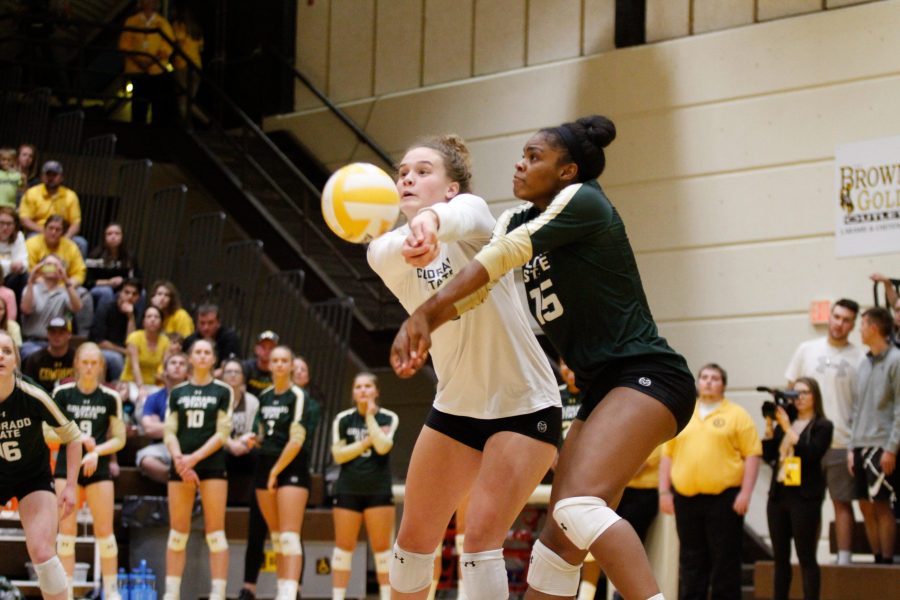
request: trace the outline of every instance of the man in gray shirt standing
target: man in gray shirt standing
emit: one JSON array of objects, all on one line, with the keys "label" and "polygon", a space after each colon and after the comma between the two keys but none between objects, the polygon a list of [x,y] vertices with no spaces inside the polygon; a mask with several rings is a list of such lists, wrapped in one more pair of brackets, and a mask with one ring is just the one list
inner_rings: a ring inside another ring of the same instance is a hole
[{"label": "man in gray shirt standing", "polygon": [[857,496],[863,514],[867,537],[877,563],[888,564],[893,562],[895,535],[895,518],[891,507],[897,501],[898,475],[896,468],[896,457],[900,443],[900,350],[890,342],[892,323],[890,313],[884,308],[877,307],[866,310],[862,315],[860,330],[862,341],[869,349],[858,370],[856,391],[848,456],[848,466],[855,476]]}]

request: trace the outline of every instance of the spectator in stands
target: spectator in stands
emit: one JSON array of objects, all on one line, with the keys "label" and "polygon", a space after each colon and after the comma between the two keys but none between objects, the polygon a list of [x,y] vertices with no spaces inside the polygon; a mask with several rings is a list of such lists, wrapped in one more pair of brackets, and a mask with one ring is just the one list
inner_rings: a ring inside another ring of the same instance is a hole
[{"label": "spectator in stands", "polygon": [[106,226],[103,243],[92,250],[85,262],[87,270],[86,274],[85,287],[90,290],[93,300],[95,313],[99,312],[103,304],[112,304],[115,300],[116,294],[126,280],[141,277],[134,258],[129,252],[124,241],[122,228],[120,224],[114,222]]},{"label": "spectator in stands", "polygon": [[794,382],[796,417],[792,422],[785,408],[777,405],[774,418],[766,414],[766,428],[763,443],[763,457],[773,470],[767,507],[767,515],[775,562],[774,575],[774,600],[788,600],[792,576],[791,559],[791,539],[793,537],[802,572],[804,600],[819,600],[820,571],[816,556],[821,520],[821,507],[824,500],[826,484],[821,461],[830,448],[834,426],[825,416],[822,399],[818,384],[814,378],[801,377]]},{"label": "spectator in stands", "polygon": [[[201,53],[204,45],[203,32],[190,7],[184,2],[174,4],[172,26],[176,44],[184,55],[176,54],[173,59],[174,74],[179,86],[178,95],[179,112],[182,119],[188,119],[188,99],[193,99],[196,95],[200,82],[200,76],[199,72],[202,66]],[[188,61],[195,67],[195,71],[189,68]]]},{"label": "spectator in stands", "polygon": [[168,338],[162,334],[162,312],[155,306],[151,305],[146,308],[142,320],[142,328],[135,331],[126,338],[127,356],[120,380],[132,383],[130,394],[131,398],[138,404],[149,394],[157,390],[156,378],[157,372],[162,364],[169,342]]},{"label": "spectator in stands", "polygon": [[877,564],[889,564],[893,562],[896,528],[892,507],[897,501],[897,492],[900,487],[900,477],[896,468],[896,458],[900,442],[900,350],[890,343],[891,317],[886,308],[876,307],[863,311],[860,330],[862,341],[870,350],[859,366],[849,445],[848,464],[855,477],[857,497],[863,514],[867,537]]},{"label": "spectator in stands", "polygon": [[180,296],[174,284],[165,280],[157,280],[150,288],[150,304],[157,307],[163,315],[163,324],[162,329],[165,333],[176,332],[181,335],[184,340],[194,332],[194,324],[188,312],[181,307]]},{"label": "spectator in stands", "polygon": [[279,344],[279,337],[274,331],[266,330],[259,334],[254,349],[255,359],[248,359],[243,362],[247,389],[258,396],[261,392],[272,384],[272,380],[268,364],[270,352]]},{"label": "spectator in stands", "polygon": [[126,338],[137,329],[135,309],[136,304],[140,298],[141,288],[140,280],[127,278],[121,286],[113,304],[105,304],[96,312],[90,338],[101,348],[107,367],[107,376],[109,381],[117,381],[121,377],[128,352]]},{"label": "spectator in stands", "polygon": [[22,297],[21,309],[23,316],[23,344],[21,349],[22,361],[31,354],[47,345],[47,329],[51,320],[58,317],[67,318],[70,314],[78,312],[82,307],[82,302],[73,284],[66,277],[62,261],[55,255],[50,254],[32,269]]},{"label": "spectator in stands", "polygon": [[820,385],[825,415],[829,417],[834,427],[832,446],[822,461],[835,514],[835,527],[838,564],[851,564],[852,532],[854,519],[852,502],[856,494],[853,479],[846,467],[846,452],[849,437],[854,388],[857,368],[863,357],[862,350],[849,341],[848,337],[855,325],[859,307],[855,301],[841,298],[831,307],[827,336],[801,343],[794,353],[785,373],[789,387],[793,387],[793,382],[802,377],[814,377]]},{"label": "spectator in stands", "polygon": [[61,215],[68,224],[64,235],[76,244],[82,256],[87,254],[87,241],[78,235],[81,224],[81,211],[78,196],[74,191],[62,185],[63,181],[63,166],[57,161],[46,161],[42,167],[41,184],[29,188],[22,198],[19,210],[20,220],[25,231],[39,234],[43,232],[45,223],[51,215]]},{"label": "spectator in stands", "polygon": [[188,358],[183,352],[168,356],[165,362],[163,374],[164,387],[150,395],[146,399],[143,406],[140,419],[141,426],[146,437],[154,441],[137,452],[135,462],[141,473],[150,479],[159,483],[164,484],[168,483],[171,464],[171,456],[163,441],[166,411],[169,393],[173,387],[187,380],[188,374]]},{"label": "spectator in stands", "polygon": [[17,154],[17,169],[22,175],[22,186],[17,200],[21,198],[27,188],[31,187],[41,182],[37,170],[37,149],[35,145],[28,143],[24,143],[19,146]]},{"label": "spectator in stands", "polygon": [[664,445],[659,477],[660,510],[667,514],[674,514],[680,542],[679,579],[679,599],[684,600],[705,600],[711,587],[712,598],[740,600],[741,596],[741,545],[744,517],[748,509],[758,472],[762,447],[753,420],[745,409],[725,398],[724,393],[727,383],[727,373],[719,365],[712,363],[701,367],[698,376],[699,401],[689,423],[681,433]]},{"label": "spectator in stands", "polygon": [[892,343],[896,346],[900,348],[900,297],[890,278],[880,273],[873,273],[870,278],[875,282],[884,284],[886,301],[891,310],[893,317],[893,328],[891,336]]},{"label": "spectator in stands", "polygon": [[148,111],[152,105],[152,121],[154,125],[170,125],[174,120],[176,108],[171,79],[167,70],[172,49],[169,40],[174,41],[174,34],[171,26],[165,18],[157,12],[158,0],[140,0],[141,10],[127,19],[124,24],[126,28],[142,29],[148,31],[122,31],[119,42],[119,49],[125,53],[125,75],[133,85],[131,113],[132,123],[146,124]]},{"label": "spectator in stands", "polygon": [[17,348],[21,347],[22,343],[22,338],[21,329],[17,321],[11,318],[7,309],[9,305],[5,299],[0,298],[0,329],[6,332],[14,342]]},{"label": "spectator in stands", "polygon": [[88,292],[83,286],[86,273],[86,268],[81,253],[73,242],[62,235],[65,228],[65,221],[60,215],[51,215],[45,222],[43,233],[29,238],[26,242],[26,247],[29,259],[29,264],[32,269],[48,255],[54,254],[61,260],[69,283],[74,286],[81,300],[81,307],[75,316],[76,331],[80,334],[86,334],[90,329],[93,318],[93,300]]},{"label": "spectator in stands", "polygon": [[13,290],[18,303],[21,299],[21,293],[27,281],[28,275],[29,260],[24,235],[21,231],[17,211],[8,207],[0,207],[0,266],[4,272],[3,284]]},{"label": "spectator in stands", "polygon": [[23,177],[16,167],[16,150],[13,148],[0,148],[0,206],[16,209],[17,204],[17,193],[23,181]]},{"label": "spectator in stands", "polygon": [[205,339],[213,344],[218,357],[216,368],[218,369],[225,359],[238,356],[240,352],[240,339],[236,331],[232,328],[222,326],[219,314],[219,306],[208,303],[199,306],[197,310],[197,330],[184,340],[184,346],[189,348],[196,339]]},{"label": "spectator in stands", "polygon": [[50,320],[47,326],[48,346],[30,354],[24,362],[22,371],[41,385],[52,396],[55,387],[59,381],[73,377],[74,373],[75,350],[71,345],[71,323],[66,319],[59,316]]},{"label": "spectator in stands", "polygon": [[[5,316],[12,320],[16,320],[18,315],[16,295],[13,290],[3,285],[0,285],[0,297],[10,309],[6,312]],[[3,270],[1,265],[0,268],[0,283],[3,279]]]},{"label": "spectator in stands", "polygon": [[222,371],[221,379],[231,387],[233,392],[233,400],[232,417],[233,427],[231,437],[225,445],[225,449],[228,453],[226,459],[227,471],[230,475],[234,473],[250,474],[254,472],[254,458],[251,454],[248,444],[240,439],[243,435],[252,431],[253,422],[256,417],[259,406],[259,399],[253,394],[247,391],[245,386],[243,369],[240,360],[233,358],[227,358],[221,363]]}]

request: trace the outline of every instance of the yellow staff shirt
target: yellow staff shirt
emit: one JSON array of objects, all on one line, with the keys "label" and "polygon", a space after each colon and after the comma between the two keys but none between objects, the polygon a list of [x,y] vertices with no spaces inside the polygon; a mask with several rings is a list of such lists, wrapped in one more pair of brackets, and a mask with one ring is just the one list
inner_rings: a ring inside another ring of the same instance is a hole
[{"label": "yellow staff shirt", "polygon": [[[167,64],[172,51],[171,45],[158,33],[152,30],[146,33],[126,30],[122,32],[119,42],[119,49],[128,52],[141,52],[157,57],[158,62],[154,61],[147,69],[142,68],[134,59],[135,55],[125,55],[125,74],[145,73],[152,75],[160,75]],[[149,19],[140,12],[126,19],[125,26],[150,30],[159,29],[170,39],[175,40],[172,28],[168,21],[157,13],[153,13]]]},{"label": "yellow staff shirt", "polygon": [[724,399],[720,406],[704,418],[700,418],[699,407],[695,411],[688,425],[678,436],[664,445],[663,454],[672,460],[671,477],[672,485],[678,493],[687,496],[702,494],[718,494],[729,488],[741,486],[744,470],[744,462],[747,457],[761,455],[762,447],[755,425],[747,411],[739,405]]},{"label": "yellow staff shirt", "polygon": [[69,225],[78,222],[82,219],[79,200],[77,194],[72,190],[61,185],[57,189],[56,193],[50,194],[44,183],[28,188],[23,196],[19,209],[19,218],[28,218],[42,227],[49,216],[56,214],[63,216]]},{"label": "yellow staff shirt", "polygon": [[658,483],[659,465],[662,453],[662,446],[657,446],[637,473],[627,485],[626,487],[638,489],[654,489],[658,487]]},{"label": "yellow staff shirt", "polygon": [[58,247],[54,250],[49,249],[43,233],[27,238],[25,244],[28,255],[29,270],[33,269],[41,260],[50,254],[54,254],[62,260],[68,278],[72,278],[80,285],[84,283],[86,272],[86,266],[80,251],[75,243],[69,239],[64,237],[60,239]]}]

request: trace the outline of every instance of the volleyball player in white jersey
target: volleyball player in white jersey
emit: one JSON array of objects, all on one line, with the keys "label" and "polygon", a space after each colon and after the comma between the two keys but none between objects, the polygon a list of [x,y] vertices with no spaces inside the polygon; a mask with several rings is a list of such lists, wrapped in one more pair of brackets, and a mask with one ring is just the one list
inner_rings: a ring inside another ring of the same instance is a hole
[{"label": "volleyball player in white jersey", "polygon": [[[553,461],[560,430],[560,401],[557,387],[546,357],[534,337],[516,294],[512,274],[508,274],[493,290],[485,303],[435,333],[432,355],[438,383],[434,404],[413,450],[407,478],[403,513],[390,572],[394,600],[425,599],[431,581],[433,558],[452,513],[468,493],[469,499],[462,564],[464,589],[469,600],[496,600],[509,597],[502,547],[508,529]],[[369,263],[410,313],[454,276],[491,238],[494,220],[484,200],[468,192],[471,179],[468,150],[459,137],[445,136],[411,146],[400,163],[397,183],[403,211],[410,223],[377,239],[369,246]],[[436,244],[414,244],[424,220],[436,226]],[[421,245],[433,250],[423,255]]]}]

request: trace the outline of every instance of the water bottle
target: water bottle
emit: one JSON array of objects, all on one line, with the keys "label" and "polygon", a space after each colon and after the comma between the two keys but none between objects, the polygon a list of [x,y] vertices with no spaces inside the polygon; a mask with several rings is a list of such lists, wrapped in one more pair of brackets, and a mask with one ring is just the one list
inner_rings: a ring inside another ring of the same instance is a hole
[{"label": "water bottle", "polygon": [[144,600],[157,600],[156,581],[156,575],[149,569],[145,576],[145,589]]},{"label": "water bottle", "polygon": [[129,583],[129,577],[124,567],[120,567],[118,570],[117,581],[118,589],[122,600],[130,600],[129,595],[130,590]]},{"label": "water bottle", "polygon": [[131,587],[129,595],[129,600],[144,600],[145,576],[140,566],[132,570],[131,579]]}]

